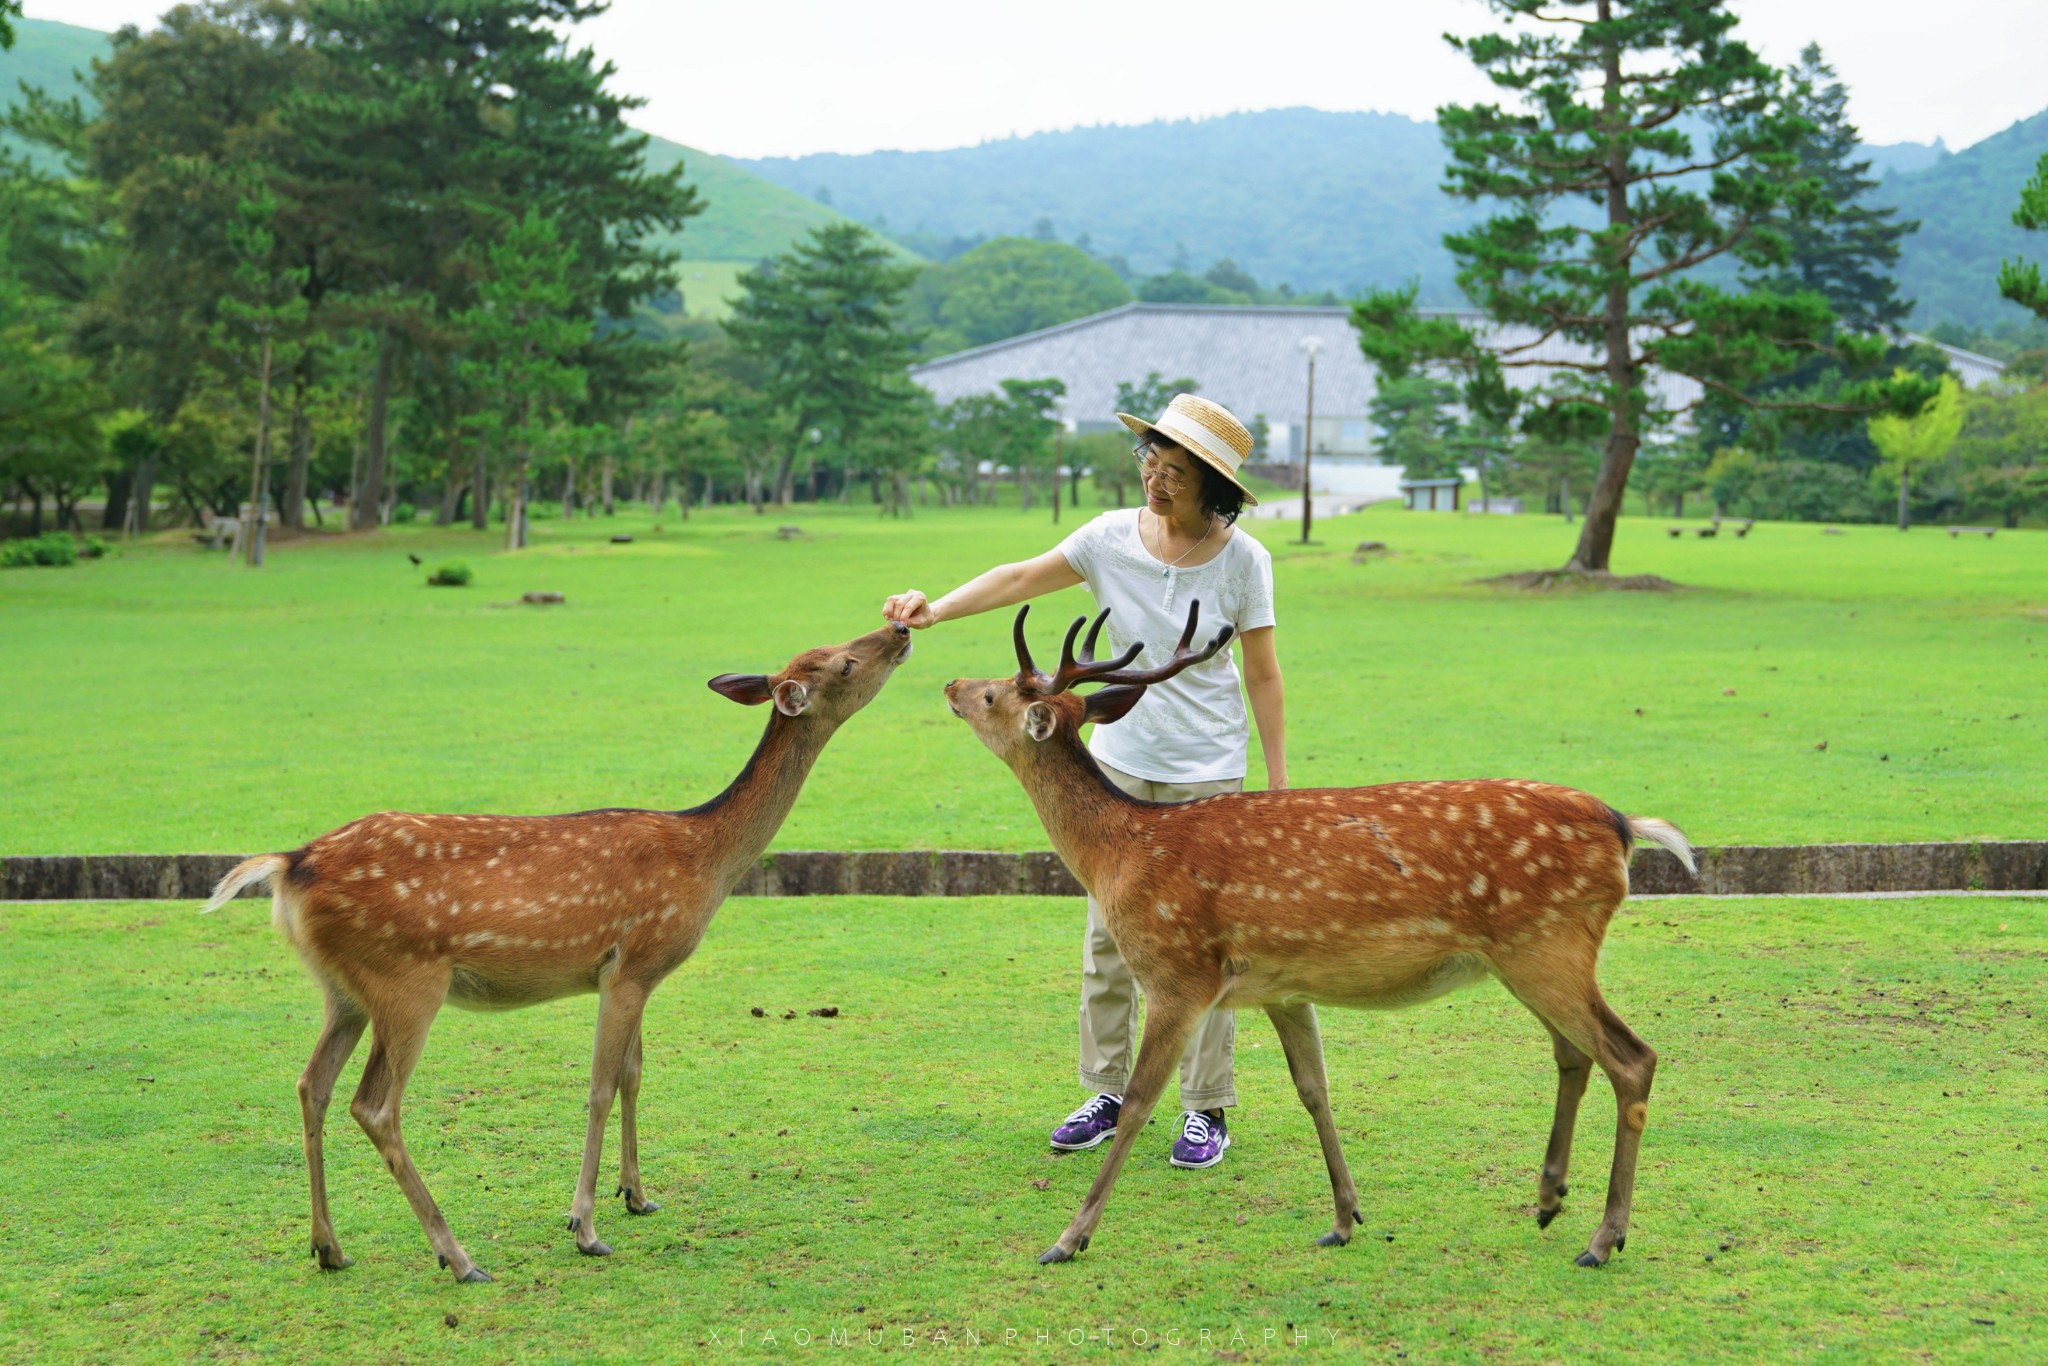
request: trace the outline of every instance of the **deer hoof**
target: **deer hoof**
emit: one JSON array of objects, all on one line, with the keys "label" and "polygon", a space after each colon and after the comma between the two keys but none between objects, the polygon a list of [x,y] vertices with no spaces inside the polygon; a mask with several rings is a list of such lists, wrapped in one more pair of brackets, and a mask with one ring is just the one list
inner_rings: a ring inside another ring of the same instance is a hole
[{"label": "deer hoof", "polygon": [[473,1265],[468,1271],[458,1278],[458,1283],[487,1283],[495,1279],[481,1268]]},{"label": "deer hoof", "polygon": [[581,1221],[580,1217],[571,1215],[567,1218],[566,1223],[567,1230],[572,1232],[578,1232],[581,1228]]},{"label": "deer hoof", "polygon": [[1597,1269],[1603,1265],[1605,1259],[1589,1250],[1580,1254],[1575,1260],[1575,1265],[1580,1267]]},{"label": "deer hoof", "polygon": [[1040,1265],[1048,1265],[1066,1262],[1071,1260],[1074,1254],[1069,1252],[1059,1245],[1055,1245],[1039,1256],[1037,1260]]},{"label": "deer hoof", "polygon": [[1538,1209],[1536,1216],[1536,1220],[1540,1229],[1547,1228],[1561,1211],[1561,1207],[1546,1209]]},{"label": "deer hoof", "polygon": [[1320,1237],[1317,1241],[1318,1246],[1328,1247],[1349,1245],[1350,1237],[1348,1233],[1333,1230]]},{"label": "deer hoof", "polygon": [[587,1246],[578,1243],[578,1250],[582,1255],[594,1257],[608,1256],[612,1254],[613,1248],[599,1240]]},{"label": "deer hoof", "polygon": [[1626,1235],[1621,1235],[1616,1241],[1614,1250],[1617,1252],[1624,1251],[1626,1244]]},{"label": "deer hoof", "polygon": [[662,1207],[657,1203],[648,1201],[643,1198],[627,1193],[625,1197],[625,1208],[629,1214],[639,1216],[650,1215],[658,1211]]},{"label": "deer hoof", "polygon": [[317,1244],[313,1246],[312,1253],[320,1269],[324,1271],[336,1271],[346,1269],[354,1264],[354,1259],[342,1253],[330,1244]]}]

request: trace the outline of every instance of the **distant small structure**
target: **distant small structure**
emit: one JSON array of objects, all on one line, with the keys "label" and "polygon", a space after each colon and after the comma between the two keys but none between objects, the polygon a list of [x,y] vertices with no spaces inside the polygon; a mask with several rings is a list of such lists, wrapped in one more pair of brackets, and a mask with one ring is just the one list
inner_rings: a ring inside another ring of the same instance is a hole
[{"label": "distant small structure", "polygon": [[1399,485],[1405,508],[1409,510],[1438,511],[1459,511],[1463,478],[1451,477],[1438,479],[1402,480]]}]

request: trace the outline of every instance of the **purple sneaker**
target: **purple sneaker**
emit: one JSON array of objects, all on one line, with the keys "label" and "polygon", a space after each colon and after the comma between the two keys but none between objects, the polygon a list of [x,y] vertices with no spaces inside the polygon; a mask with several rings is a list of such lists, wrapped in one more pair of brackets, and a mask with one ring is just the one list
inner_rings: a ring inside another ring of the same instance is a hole
[{"label": "purple sneaker", "polygon": [[1121,1105],[1121,1097],[1101,1092],[1071,1114],[1050,1136],[1051,1148],[1064,1151],[1078,1151],[1092,1148],[1115,1136]]},{"label": "purple sneaker", "polygon": [[1190,1110],[1183,1113],[1181,1134],[1172,1147],[1170,1161],[1172,1166],[1188,1169],[1205,1169],[1217,1164],[1230,1144],[1226,1123],[1221,1117],[1212,1118],[1202,1111]]}]

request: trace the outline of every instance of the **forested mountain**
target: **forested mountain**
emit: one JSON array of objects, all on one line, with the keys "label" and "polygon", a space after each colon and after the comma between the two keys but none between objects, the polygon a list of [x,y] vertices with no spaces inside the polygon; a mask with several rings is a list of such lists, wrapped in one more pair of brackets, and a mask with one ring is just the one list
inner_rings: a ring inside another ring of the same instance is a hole
[{"label": "forested mountain", "polygon": [[1920,231],[1903,238],[1898,273],[1903,293],[1918,299],[1915,320],[1927,324],[1948,321],[1979,329],[2027,319],[2024,309],[1999,297],[1995,280],[2001,259],[2040,255],[2039,234],[2029,234],[2011,222],[2019,203],[2021,189],[2048,148],[2048,111],[2043,111],[1921,171],[1892,177],[1872,195],[1897,205],[1903,218],[1920,220]]},{"label": "forested mountain", "polygon": [[[807,230],[843,220],[842,214],[763,179],[725,159],[659,138],[651,138],[646,159],[653,169],[666,169],[680,159],[686,167],[686,176],[709,206],[704,214],[692,220],[673,246],[688,260],[754,262],[785,249]],[[15,104],[22,81],[61,97],[82,93],[72,76],[107,51],[107,33],[59,23],[29,19],[16,21],[18,40],[12,51],[0,52],[0,109]],[[0,146],[19,154],[23,148],[0,132]]]},{"label": "forested mountain", "polygon": [[[1046,219],[1065,241],[1081,238],[1099,255],[1120,254],[1138,274],[1165,271],[1182,251],[1196,271],[1227,256],[1260,280],[1306,291],[1395,284],[1419,276],[1424,304],[1459,303],[1441,236],[1476,217],[1476,208],[1441,193],[1443,155],[1435,125],[1394,115],[1289,109],[1129,127],[1095,127],[1009,139],[948,151],[760,159],[739,163],[769,179],[914,241],[1030,233]],[[1935,145],[1909,143],[1865,148],[1883,184],[1871,197],[1923,222],[1901,261],[1901,289],[1921,302],[1913,320],[1922,326],[1946,320],[1984,328],[2019,313],[1995,291],[1997,260],[2019,250],[2010,215],[2034,160],[2048,147],[2048,114],[2042,114],[1956,154]]]}]

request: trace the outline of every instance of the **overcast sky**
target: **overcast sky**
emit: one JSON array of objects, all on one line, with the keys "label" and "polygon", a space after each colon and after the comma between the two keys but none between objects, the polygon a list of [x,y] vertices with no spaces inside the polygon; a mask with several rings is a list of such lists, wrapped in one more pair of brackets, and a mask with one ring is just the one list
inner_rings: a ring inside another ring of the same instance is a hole
[{"label": "overcast sky", "polygon": [[[981,0],[740,0],[688,5],[669,0],[615,0],[612,12],[583,28],[584,39],[619,68],[618,87],[649,100],[634,123],[677,142],[734,157],[943,148],[1042,130],[1306,105],[1327,110],[1379,110],[1428,119],[1438,104],[1485,97],[1490,87],[1440,40],[1442,31],[1477,32],[1488,24],[1481,0],[1034,0]],[[1871,143],[1944,140],[1957,150],[2048,106],[2048,0],[1737,0],[1744,36],[1781,64],[1816,38],[1851,88],[1851,116]],[[129,22],[146,25],[166,7],[160,0],[26,0],[27,15],[109,30]]]}]

